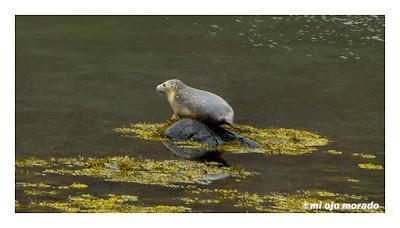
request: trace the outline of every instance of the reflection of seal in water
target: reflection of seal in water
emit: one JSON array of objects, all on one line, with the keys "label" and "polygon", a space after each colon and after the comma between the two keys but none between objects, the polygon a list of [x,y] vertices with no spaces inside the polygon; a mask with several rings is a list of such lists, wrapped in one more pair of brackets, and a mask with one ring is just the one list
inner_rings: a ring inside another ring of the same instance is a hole
[{"label": "reflection of seal in water", "polygon": [[215,125],[227,124],[232,125],[234,121],[234,112],[230,105],[222,98],[212,93],[187,86],[181,80],[173,79],[165,82],[157,86],[157,91],[165,95],[167,98],[173,110],[173,114],[172,119],[176,119],[178,117],[186,117],[200,120],[200,121]]}]

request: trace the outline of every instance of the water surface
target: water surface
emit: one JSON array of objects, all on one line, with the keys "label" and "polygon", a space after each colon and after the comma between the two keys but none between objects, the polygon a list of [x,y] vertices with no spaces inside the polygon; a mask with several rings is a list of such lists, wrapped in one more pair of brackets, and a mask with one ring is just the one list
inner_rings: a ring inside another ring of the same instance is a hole
[{"label": "water surface", "polygon": [[[369,162],[384,165],[384,61],[385,21],[383,16],[16,16],[16,159],[35,157],[46,159],[53,157],[90,157],[123,156],[150,158],[158,161],[178,159],[160,143],[122,137],[112,130],[130,123],[166,121],[172,114],[166,99],[156,93],[154,86],[170,78],[179,78],[188,85],[213,92],[225,98],[235,110],[235,122],[263,128],[276,127],[299,129],[315,132],[332,140],[331,144],[313,153],[299,156],[251,154],[224,154],[223,158],[230,165],[260,173],[241,182],[225,179],[212,182],[209,188],[232,188],[259,194],[274,192],[292,193],[300,190],[319,189],[331,192],[360,195],[384,205],[384,171],[360,169],[357,164]],[[76,178],[74,181],[87,183],[92,194],[111,192],[115,194],[134,194],[144,198],[149,205],[172,201],[183,194],[181,190],[136,184],[110,183],[95,179]],[[227,204],[199,206],[192,211],[243,211]],[[364,161],[350,154],[358,152],[376,155],[374,160]],[[17,189],[15,198],[22,203],[33,199]],[[325,152],[328,148],[343,152],[339,157]],[[70,183],[64,178],[51,178],[51,183]],[[358,179],[357,183],[347,182],[346,178]],[[16,181],[27,181],[17,174]]]}]

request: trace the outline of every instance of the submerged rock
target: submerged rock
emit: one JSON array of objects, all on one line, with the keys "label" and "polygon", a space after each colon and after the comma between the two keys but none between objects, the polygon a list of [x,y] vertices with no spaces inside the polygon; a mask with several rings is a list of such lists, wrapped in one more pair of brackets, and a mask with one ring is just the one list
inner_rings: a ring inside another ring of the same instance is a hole
[{"label": "submerged rock", "polygon": [[[219,126],[210,126],[193,119],[183,119],[176,122],[164,131],[164,135],[171,141],[163,142],[166,147],[177,155],[184,158],[198,158],[210,154],[219,152],[215,148],[229,142],[233,141],[241,143],[244,146],[250,148],[256,148],[260,147],[260,144],[237,134]],[[183,145],[176,142],[178,142],[187,142]]]}]

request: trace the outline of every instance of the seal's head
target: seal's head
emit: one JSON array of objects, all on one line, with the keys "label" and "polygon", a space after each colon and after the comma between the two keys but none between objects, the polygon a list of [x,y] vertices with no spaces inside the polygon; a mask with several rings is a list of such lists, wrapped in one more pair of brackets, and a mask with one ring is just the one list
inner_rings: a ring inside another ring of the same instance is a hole
[{"label": "seal's head", "polygon": [[184,83],[177,79],[172,79],[167,81],[166,81],[156,87],[156,90],[160,93],[167,96],[172,93],[176,92],[176,91],[185,87],[186,86]]}]

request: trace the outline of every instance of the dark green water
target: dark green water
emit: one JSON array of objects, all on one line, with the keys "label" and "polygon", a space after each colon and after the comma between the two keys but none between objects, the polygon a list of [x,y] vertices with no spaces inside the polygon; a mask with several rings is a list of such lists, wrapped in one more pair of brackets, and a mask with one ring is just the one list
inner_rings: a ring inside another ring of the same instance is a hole
[{"label": "dark green water", "polygon": [[[284,192],[315,188],[334,192],[362,195],[384,206],[384,171],[368,171],[358,168],[359,159],[349,155],[355,151],[377,155],[371,163],[384,164],[384,54],[385,36],[384,17],[379,16],[143,16],[16,16],[16,160],[34,156],[39,158],[84,156],[95,157],[125,155],[163,160],[177,158],[160,143],[122,137],[114,133],[113,129],[129,123],[145,122],[162,122],[170,117],[171,111],[166,99],[156,93],[155,86],[169,78],[179,78],[188,85],[213,92],[225,98],[235,110],[235,122],[264,128],[277,127],[309,130],[333,140],[326,149],[333,148],[343,152],[343,156],[334,156],[318,151],[308,155],[294,156],[251,154],[227,154],[222,157],[231,165],[238,165],[247,170],[259,172],[259,176],[249,178],[246,182],[239,183],[222,180],[212,185],[241,189],[261,194],[275,191]],[[89,185],[95,193],[110,190],[117,193],[130,191],[147,196],[149,202],[160,202],[166,196],[179,196],[179,192],[152,186],[125,185],[94,181]],[[355,184],[334,182],[333,177],[351,177],[361,180]],[[197,211],[232,211],[233,209],[222,205],[211,209],[205,206]],[[29,200],[16,191],[16,200]]]}]

